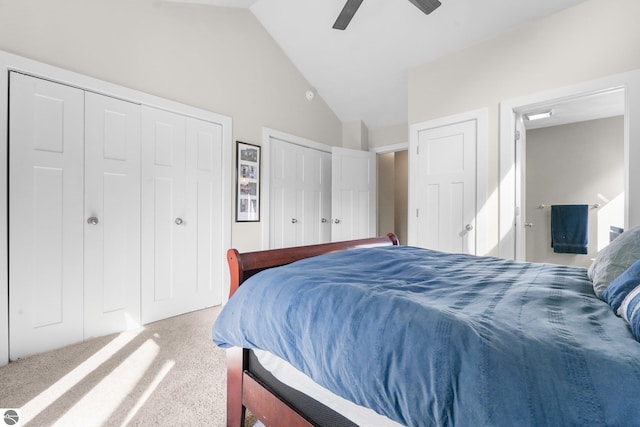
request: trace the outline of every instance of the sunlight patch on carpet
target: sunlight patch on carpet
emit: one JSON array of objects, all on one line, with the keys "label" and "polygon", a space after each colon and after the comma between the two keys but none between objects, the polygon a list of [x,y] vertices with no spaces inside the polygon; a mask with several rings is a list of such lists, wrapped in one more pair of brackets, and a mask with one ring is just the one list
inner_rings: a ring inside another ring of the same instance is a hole
[{"label": "sunlight patch on carpet", "polygon": [[134,407],[130,410],[122,424],[124,426],[128,424],[142,407],[157,388],[162,381],[174,366],[176,361],[170,360],[165,362],[160,370],[156,375],[154,379],[142,395],[138,400]]},{"label": "sunlight patch on carpet", "polygon": [[91,420],[92,425],[103,425],[118,408],[128,395],[133,390],[152,364],[159,353],[159,347],[152,339],[148,339],[108,375],[104,378],[86,394],[63,416],[55,423],[62,426],[69,425],[77,425],[79,420]]},{"label": "sunlight patch on carpet", "polygon": [[141,328],[140,329],[127,331],[120,334],[101,349],[85,361],[22,407],[22,416],[21,421],[25,424],[33,419],[62,396],[83,380],[90,374],[139,335],[145,329]]}]

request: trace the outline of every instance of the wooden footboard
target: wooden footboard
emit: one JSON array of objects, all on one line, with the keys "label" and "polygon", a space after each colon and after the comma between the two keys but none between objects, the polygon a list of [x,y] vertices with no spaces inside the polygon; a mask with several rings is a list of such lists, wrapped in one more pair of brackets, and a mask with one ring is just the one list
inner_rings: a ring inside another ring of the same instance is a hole
[{"label": "wooden footboard", "polygon": [[[307,427],[317,425],[305,416],[252,375],[248,370],[248,350],[239,348],[227,349],[227,427],[243,427],[246,408],[268,427]],[[230,297],[235,293],[240,285],[251,276],[263,270],[291,263],[295,261],[323,254],[358,248],[368,247],[398,245],[398,239],[392,232],[385,236],[379,237],[290,248],[241,253],[234,249],[228,250],[227,257],[231,275]]]}]

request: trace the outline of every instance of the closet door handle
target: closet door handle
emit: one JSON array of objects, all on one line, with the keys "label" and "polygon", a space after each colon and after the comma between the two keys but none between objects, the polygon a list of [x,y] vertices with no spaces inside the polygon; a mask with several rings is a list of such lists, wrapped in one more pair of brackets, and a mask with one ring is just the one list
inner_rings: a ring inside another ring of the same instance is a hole
[{"label": "closet door handle", "polygon": [[469,224],[468,223],[465,227],[465,230],[468,231],[472,231],[473,229],[473,225]]},{"label": "closet door handle", "polygon": [[321,223],[327,223],[327,219],[326,218],[322,218],[321,221]]},{"label": "closet door handle", "polygon": [[299,221],[297,219],[293,218],[292,220],[291,218],[291,223],[294,224],[295,224]]},{"label": "closet door handle", "polygon": [[179,217],[175,219],[175,224],[178,225],[182,225],[184,221],[183,222],[182,218]]},{"label": "closet door handle", "polygon": [[87,219],[87,223],[91,225],[96,225],[100,222],[99,221],[97,217],[90,217]]},{"label": "closet door handle", "polygon": [[334,222],[335,224],[339,224],[341,222],[340,219],[335,219]]}]

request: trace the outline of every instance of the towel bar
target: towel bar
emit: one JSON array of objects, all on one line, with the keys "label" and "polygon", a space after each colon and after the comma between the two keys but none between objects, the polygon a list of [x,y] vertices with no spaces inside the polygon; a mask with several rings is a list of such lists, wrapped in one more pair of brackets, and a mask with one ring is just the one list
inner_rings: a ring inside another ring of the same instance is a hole
[{"label": "towel bar", "polygon": [[[598,203],[594,204],[589,205],[589,208],[592,209],[596,209],[601,207],[602,206]],[[538,209],[542,209],[549,208],[552,206],[550,205],[544,204],[540,204],[538,207]]]}]

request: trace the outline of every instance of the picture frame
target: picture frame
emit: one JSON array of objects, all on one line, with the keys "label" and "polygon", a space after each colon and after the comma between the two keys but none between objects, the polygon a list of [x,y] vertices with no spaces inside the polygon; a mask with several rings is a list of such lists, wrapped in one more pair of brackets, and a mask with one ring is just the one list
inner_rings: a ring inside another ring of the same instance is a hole
[{"label": "picture frame", "polygon": [[261,148],[260,146],[240,141],[236,141],[236,156],[237,160],[236,164],[237,168],[236,173],[236,222],[255,222],[260,221],[260,206]]}]

